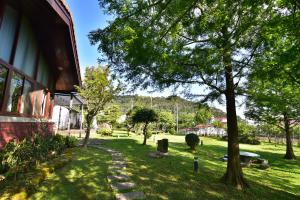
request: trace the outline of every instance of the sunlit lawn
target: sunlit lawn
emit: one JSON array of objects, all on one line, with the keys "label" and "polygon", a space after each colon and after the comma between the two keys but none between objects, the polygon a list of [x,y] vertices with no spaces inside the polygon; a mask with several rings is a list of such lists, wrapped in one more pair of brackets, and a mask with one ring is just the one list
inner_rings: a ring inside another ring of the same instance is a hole
[{"label": "sunlit lawn", "polygon": [[[242,150],[254,152],[260,154],[262,158],[268,159],[271,166],[271,169],[263,170],[253,167],[247,168],[243,168],[245,176],[251,187],[251,188],[241,192],[226,186],[220,182],[220,178],[224,174],[226,167],[226,163],[219,160],[226,152],[226,142],[220,141],[210,138],[200,138],[204,140],[204,147],[197,147],[197,152],[193,153],[188,150],[184,140],[184,136],[159,135],[158,139],[169,138],[169,157],[158,159],[150,158],[147,153],[155,151],[155,145],[150,138],[147,146],[142,146],[142,136],[134,136],[128,137],[120,132],[116,132],[113,138],[105,138],[111,140],[104,145],[118,150],[124,153],[129,163],[128,171],[138,186],[138,190],[144,191],[147,196],[147,200],[156,199],[188,200],[197,199],[282,199],[300,199],[300,160],[293,161],[289,161],[282,159],[286,148],[283,146],[276,147],[272,144],[265,143],[261,145],[254,146],[250,145],[240,145]],[[200,170],[199,174],[193,174],[193,156],[199,156]],[[300,148],[294,148],[296,155],[300,156]]]},{"label": "sunlit lawn", "polygon": [[[148,146],[141,145],[142,141],[142,136],[131,135],[129,138],[124,132],[114,132],[114,137],[102,137],[98,135],[94,136],[98,138],[107,139],[103,145],[123,152],[129,164],[126,170],[138,187],[134,191],[143,191],[146,195],[146,200],[188,200],[211,199],[271,199],[300,199],[300,159],[295,161],[287,161],[283,159],[285,147],[280,145],[276,147],[272,144],[265,143],[256,146],[248,145],[240,145],[242,150],[254,152],[260,154],[262,158],[268,159],[271,166],[271,169],[263,170],[253,167],[247,168],[243,168],[245,176],[251,187],[244,191],[238,191],[233,188],[228,187],[221,183],[220,179],[224,173],[226,168],[226,163],[219,160],[226,152],[226,142],[210,138],[201,138],[204,142],[204,146],[198,147],[196,152],[191,152],[184,143],[184,136],[158,135],[156,139],[169,138],[169,156],[161,159],[155,159],[148,156],[149,153],[156,151],[156,146],[152,139],[148,139]],[[38,187],[38,191],[29,198],[33,200],[40,200],[89,199],[96,199],[103,200],[114,199],[112,190],[110,188],[106,178],[108,171],[108,167],[111,162],[110,155],[101,150],[90,148],[85,149],[79,148],[73,148],[73,161],[68,164],[63,168],[54,172],[51,176]],[[199,174],[193,174],[193,158],[196,154],[199,158],[200,168]],[[296,155],[300,156],[300,148],[296,147],[294,148]]]},{"label": "sunlit lawn", "polygon": [[74,148],[74,154],[75,156],[72,162],[70,163],[62,169],[57,171],[51,176],[38,188],[38,192],[29,199],[36,200],[71,200],[81,200],[90,199],[109,200],[114,199],[110,188],[107,181],[106,176],[108,165],[111,159],[109,155],[104,152],[97,149],[90,148],[86,149],[78,148]]}]

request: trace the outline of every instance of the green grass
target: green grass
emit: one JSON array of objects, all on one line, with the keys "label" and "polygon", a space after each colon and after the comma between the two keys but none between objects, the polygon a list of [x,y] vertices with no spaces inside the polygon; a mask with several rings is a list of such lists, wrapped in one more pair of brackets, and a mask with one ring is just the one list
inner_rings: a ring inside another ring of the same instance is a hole
[{"label": "green grass", "polygon": [[[129,138],[125,132],[118,131],[111,137],[102,137],[96,134],[92,137],[102,138],[108,141],[103,145],[118,150],[124,154],[129,164],[127,170],[133,181],[136,183],[137,187],[134,191],[141,191],[145,192],[147,200],[188,200],[211,199],[247,199],[251,200],[268,199],[300,199],[300,159],[291,161],[284,160],[285,146],[264,143],[256,146],[248,145],[240,145],[241,150],[251,151],[260,154],[262,158],[268,159],[272,168],[265,170],[261,170],[254,167],[247,168],[243,168],[245,178],[252,187],[243,191],[239,191],[231,187],[224,185],[220,180],[226,169],[226,163],[219,160],[226,152],[227,143],[210,138],[201,138],[204,142],[204,147],[199,146],[195,152],[191,152],[185,144],[183,136],[159,135],[156,139],[169,138],[169,156],[164,158],[159,159],[149,158],[148,153],[156,151],[156,146],[150,138],[148,141],[148,146],[141,145],[142,141],[142,136],[130,136]],[[108,167],[111,162],[110,155],[100,150],[91,148],[84,149],[80,148],[73,148],[73,160],[63,168],[54,172],[38,187],[38,191],[29,198],[32,200],[56,200],[73,199],[71,200],[92,199],[107,200],[114,199],[112,190],[110,188],[106,179]],[[193,157],[197,155],[199,158],[199,163],[200,167],[199,174],[193,174]],[[294,150],[296,155],[300,156],[300,148],[295,146]]]},{"label": "green grass", "polygon": [[67,200],[71,199],[74,200],[93,199],[106,200],[110,200],[114,199],[106,178],[107,174],[108,165],[111,161],[111,157],[106,153],[100,150],[91,148],[84,149],[80,148],[75,148],[73,152],[75,156],[72,162],[60,170],[59,170],[54,173],[44,182],[41,185],[38,189],[38,192],[31,196],[30,200]]},{"label": "green grass", "polygon": [[[248,145],[240,145],[241,150],[251,151],[260,154],[262,158],[268,159],[272,168],[265,170],[261,170],[254,167],[247,168],[243,168],[244,175],[251,187],[243,191],[238,191],[221,183],[220,180],[226,169],[226,163],[219,160],[226,152],[226,142],[220,141],[210,138],[200,138],[204,140],[204,147],[198,147],[196,152],[190,152],[184,142],[184,136],[179,136],[161,135],[157,137],[161,139],[164,138],[169,138],[169,152],[170,156],[162,159],[154,159],[149,157],[148,153],[156,150],[154,143],[149,138],[147,146],[142,146],[142,136],[136,136],[126,137],[118,132],[119,137],[105,138],[110,140],[104,145],[123,152],[129,163],[128,172],[138,187],[137,189],[146,192],[147,200],[162,199],[182,200],[186,199],[190,200],[197,199],[278,199],[300,199],[300,160],[289,161],[282,159],[285,152],[285,146],[279,146],[276,147],[272,144],[265,143],[256,146]],[[199,158],[200,169],[198,174],[193,174],[193,158],[196,154]],[[296,155],[300,155],[300,149],[295,147],[294,151]]]}]

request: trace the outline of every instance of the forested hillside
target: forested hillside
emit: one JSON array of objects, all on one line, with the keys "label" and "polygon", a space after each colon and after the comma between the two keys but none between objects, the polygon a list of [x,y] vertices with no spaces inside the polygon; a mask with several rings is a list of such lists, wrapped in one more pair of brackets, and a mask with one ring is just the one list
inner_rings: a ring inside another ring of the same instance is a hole
[{"label": "forested hillside", "polygon": [[[166,97],[154,97],[144,96],[132,95],[128,95],[126,96],[118,96],[113,103],[115,104],[119,104],[121,109],[121,112],[124,114],[134,106],[140,105],[138,106],[140,106],[152,108],[159,111],[166,111],[170,112],[175,113],[177,109],[177,104],[178,106],[178,111],[181,113],[194,113],[196,112],[198,108],[202,106],[202,104],[184,99],[176,96]],[[225,113],[219,109],[211,107],[211,110],[214,116],[217,117],[222,116],[226,116],[226,113]]]}]

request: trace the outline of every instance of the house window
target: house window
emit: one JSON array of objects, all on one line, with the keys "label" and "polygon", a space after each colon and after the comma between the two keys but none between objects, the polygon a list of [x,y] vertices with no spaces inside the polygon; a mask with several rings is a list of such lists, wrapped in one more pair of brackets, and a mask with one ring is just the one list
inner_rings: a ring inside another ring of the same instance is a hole
[{"label": "house window", "polygon": [[32,115],[33,107],[33,102],[34,104],[33,97],[33,93],[34,89],[33,84],[29,81],[25,80],[24,82],[22,98],[21,106],[20,111],[21,114]]},{"label": "house window", "polygon": [[20,75],[16,73],[13,73],[13,78],[12,76],[11,82],[8,101],[7,110],[9,112],[17,113],[18,112],[18,108],[20,100],[22,94],[23,84],[23,77]]},{"label": "house window", "polygon": [[24,73],[34,79],[35,67],[37,59],[37,53],[38,51],[37,44],[34,33],[31,27],[30,23],[27,18],[23,16],[21,21],[21,25],[19,35],[17,46],[16,53],[13,65],[18,69]]},{"label": "house window", "polygon": [[9,70],[5,67],[1,65],[0,66],[0,106],[2,106],[4,95],[5,88],[6,82],[8,71]]},{"label": "house window", "polygon": [[38,67],[37,81],[43,84],[44,86],[48,86],[49,74],[50,74],[49,69],[49,67],[43,55],[42,55],[39,60]]},{"label": "house window", "polygon": [[0,58],[4,60],[5,62],[9,63],[9,61],[11,56],[14,40],[14,38],[16,34],[17,23],[18,19],[18,12],[9,6],[8,5],[5,9],[3,19],[1,26],[0,33]]}]

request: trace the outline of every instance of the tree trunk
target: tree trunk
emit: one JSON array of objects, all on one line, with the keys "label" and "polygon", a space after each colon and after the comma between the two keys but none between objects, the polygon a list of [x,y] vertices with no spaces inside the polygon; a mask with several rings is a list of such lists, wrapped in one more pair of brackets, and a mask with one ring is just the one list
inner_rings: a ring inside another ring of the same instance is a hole
[{"label": "tree trunk", "polygon": [[[235,90],[233,77],[233,73],[231,61],[231,53],[228,47],[227,49],[229,50],[225,50],[223,54],[223,63],[225,67],[226,89],[226,102],[227,120],[228,142],[228,147],[227,151],[228,155],[227,169],[224,175],[223,179],[225,183],[233,186],[238,189],[242,189],[248,186],[244,179],[242,169],[240,163],[239,147],[238,136],[238,130],[236,110],[235,99]],[[225,32],[226,33],[227,29]]]},{"label": "tree trunk", "polygon": [[144,138],[143,145],[146,145],[147,137],[147,133],[148,123],[145,123],[145,125],[143,131]]},{"label": "tree trunk", "polygon": [[87,121],[86,119],[87,126],[86,133],[83,144],[82,146],[85,147],[87,147],[88,142],[90,135],[91,126],[93,118],[94,117],[91,117],[87,116]]},{"label": "tree trunk", "polygon": [[284,114],[284,125],[286,137],[286,153],[284,157],[286,159],[296,159],[296,157],[293,150],[293,146],[291,136],[291,131],[289,121],[287,114]]}]

